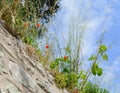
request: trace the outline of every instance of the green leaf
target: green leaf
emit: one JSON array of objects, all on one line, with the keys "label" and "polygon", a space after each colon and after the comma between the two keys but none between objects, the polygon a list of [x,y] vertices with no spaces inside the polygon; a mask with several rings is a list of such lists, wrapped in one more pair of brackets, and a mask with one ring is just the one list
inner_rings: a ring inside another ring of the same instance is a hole
[{"label": "green leaf", "polygon": [[101,45],[99,48],[99,52],[102,53],[107,51],[107,46],[105,45]]},{"label": "green leaf", "polygon": [[68,47],[66,47],[65,50],[67,52],[71,52],[70,48]]},{"label": "green leaf", "polygon": [[51,62],[50,64],[50,68],[53,69],[57,66],[58,66],[58,63],[56,62]]},{"label": "green leaf", "polygon": [[56,57],[55,62],[63,61],[63,58],[57,58]]},{"label": "green leaf", "polygon": [[81,79],[85,80],[86,76],[87,75],[83,74],[81,75]]},{"label": "green leaf", "polygon": [[82,70],[78,76],[78,80],[80,78],[84,80],[85,80],[86,76],[86,72]]},{"label": "green leaf", "polygon": [[88,60],[92,61],[97,59],[96,56],[92,55],[91,56]]},{"label": "green leaf", "polygon": [[68,60],[65,62],[70,63],[71,63],[71,60]]},{"label": "green leaf", "polygon": [[55,62],[58,62],[59,60],[59,58],[57,58],[56,57]]},{"label": "green leaf", "polygon": [[100,76],[103,74],[102,68],[98,68],[97,71],[97,75]]},{"label": "green leaf", "polygon": [[99,68],[98,64],[94,64],[92,68],[92,74],[95,75],[101,76],[103,72],[102,73],[102,68]]},{"label": "green leaf", "polygon": [[93,67],[92,69],[92,74],[95,75],[97,74],[95,69]]},{"label": "green leaf", "polygon": [[98,65],[99,64],[94,64],[92,68],[92,74],[95,75],[97,74],[97,69],[99,68]]},{"label": "green leaf", "polygon": [[103,54],[105,55],[102,55],[103,60],[108,61],[108,57],[107,54]]},{"label": "green leaf", "polygon": [[69,72],[68,68],[64,68],[63,71],[64,72],[69,73]]}]

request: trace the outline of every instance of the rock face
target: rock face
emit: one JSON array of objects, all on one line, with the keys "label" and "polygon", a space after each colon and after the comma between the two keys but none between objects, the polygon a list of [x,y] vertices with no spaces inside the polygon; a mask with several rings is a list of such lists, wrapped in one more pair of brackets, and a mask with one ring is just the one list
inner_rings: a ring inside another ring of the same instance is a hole
[{"label": "rock face", "polygon": [[0,24],[0,93],[69,93],[64,89],[65,90],[59,89],[57,88],[54,82],[54,78],[53,77],[49,72],[45,70],[41,64],[35,60],[30,58],[26,53],[25,50],[25,44],[15,38],[9,34],[7,30]]}]

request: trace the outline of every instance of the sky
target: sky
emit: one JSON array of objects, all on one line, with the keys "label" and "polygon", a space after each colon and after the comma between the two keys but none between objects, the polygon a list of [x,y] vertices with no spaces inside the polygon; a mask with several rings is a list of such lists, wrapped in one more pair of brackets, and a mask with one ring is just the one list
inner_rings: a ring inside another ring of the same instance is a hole
[{"label": "sky", "polygon": [[[50,31],[52,32],[54,27],[54,29],[55,33],[57,34],[60,42],[64,42],[60,45],[63,47],[67,41],[66,40],[68,36],[68,30],[72,29],[73,28],[69,26],[71,22],[72,23],[76,25],[73,26],[78,25],[85,24],[86,26],[84,38],[83,42],[84,44],[83,51],[83,55],[87,57],[94,53],[97,46],[96,40],[98,40],[100,35],[105,31],[104,40],[103,40],[106,45],[108,46],[112,44],[112,46],[107,52],[109,58],[108,62],[103,63],[101,66],[102,66],[104,70],[104,74],[102,83],[106,83],[105,84],[110,91],[110,93],[119,93],[120,89],[120,38],[119,40],[120,32],[120,17],[119,19],[120,13],[120,5],[119,0],[61,0],[61,4],[60,2],[61,7],[59,11],[55,16],[50,23]],[[74,22],[72,21],[75,20]]]}]

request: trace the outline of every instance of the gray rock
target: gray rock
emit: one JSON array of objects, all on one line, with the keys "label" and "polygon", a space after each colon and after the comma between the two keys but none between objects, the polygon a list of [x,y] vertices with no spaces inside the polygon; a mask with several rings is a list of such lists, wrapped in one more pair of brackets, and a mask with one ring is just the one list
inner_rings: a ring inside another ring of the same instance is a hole
[{"label": "gray rock", "polygon": [[46,75],[48,76],[48,80],[52,85],[54,82],[54,77],[50,74]]},{"label": "gray rock", "polygon": [[0,72],[3,72],[4,74],[8,74],[8,73],[7,69],[6,69],[4,64],[2,63],[4,62],[0,62]]},{"label": "gray rock", "polygon": [[8,72],[4,67],[0,66],[0,72],[3,72],[4,74],[8,74]]},{"label": "gray rock", "polygon": [[32,66],[35,67],[35,63],[29,58],[28,59],[29,61]]},{"label": "gray rock", "polygon": [[6,93],[4,89],[0,89],[0,93]]},{"label": "gray rock", "polygon": [[51,85],[47,80],[45,81],[38,79],[36,79],[36,81],[40,87],[44,89],[45,92],[46,90],[46,93],[55,93],[55,92],[51,87]]},{"label": "gray rock", "polygon": [[4,54],[0,51],[0,60],[2,60],[4,58]]},{"label": "gray rock", "polygon": [[12,43],[10,38],[6,38],[6,41],[8,45],[11,45]]},{"label": "gray rock", "polygon": [[[36,89],[37,84],[36,84],[34,79],[25,71],[19,66],[18,65],[14,63],[9,61],[9,68],[11,72],[13,77],[18,81],[30,91],[34,93],[36,93],[37,90]],[[14,68],[14,69],[13,70],[13,68]]]},{"label": "gray rock", "polygon": [[28,65],[26,65],[28,71],[30,71],[33,75],[35,73],[35,69],[32,67]]},{"label": "gray rock", "polygon": [[[16,86],[11,83],[12,82],[7,82],[6,86],[5,87],[6,90],[10,93],[21,93]],[[4,92],[3,91],[3,93],[4,93]]]},{"label": "gray rock", "polygon": [[[0,63],[0,72],[7,73],[8,73],[3,63],[1,61]],[[3,60],[4,58],[4,56],[3,52],[0,51],[0,60]]]},{"label": "gray rock", "polygon": [[36,67],[37,69],[44,78],[46,75],[45,71],[44,70],[41,65],[37,65]]}]

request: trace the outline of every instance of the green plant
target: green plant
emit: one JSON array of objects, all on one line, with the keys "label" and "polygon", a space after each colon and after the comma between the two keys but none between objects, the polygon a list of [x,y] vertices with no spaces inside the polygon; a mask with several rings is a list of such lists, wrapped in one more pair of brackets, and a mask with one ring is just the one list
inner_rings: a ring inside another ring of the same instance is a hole
[{"label": "green plant", "polygon": [[105,45],[100,45],[98,51],[97,55],[95,56],[96,55],[92,55],[89,59],[89,60],[94,62],[93,63],[91,70],[93,75],[96,75],[101,76],[102,74],[102,68],[100,68],[98,64],[99,64],[99,60],[108,61],[108,57],[106,53],[105,53],[107,50],[107,46]]},{"label": "green plant", "polygon": [[70,59],[69,61],[67,56],[63,56],[65,57],[57,58],[56,57],[55,61],[51,62],[50,67],[51,69],[55,69],[56,68],[62,70],[59,72],[66,73],[64,72],[69,72],[69,70],[66,66],[65,64],[68,64],[69,66]]},{"label": "green plant", "polygon": [[20,0],[12,1],[14,0],[1,0],[0,3],[0,19],[4,20],[5,21],[5,25],[6,29],[12,30],[11,31],[12,34],[16,34],[15,31],[15,25],[17,20],[16,20],[18,17],[19,15],[20,17],[19,13],[21,9],[20,7],[22,7],[21,2],[20,4]]},{"label": "green plant", "polygon": [[[62,57],[64,58],[56,58],[55,61],[51,62],[50,67],[53,71],[54,70],[60,71],[58,73],[64,74],[67,78],[65,82],[66,82],[66,86],[64,86],[68,88],[72,91],[76,86],[77,88],[78,82],[80,79],[84,80],[86,76],[86,72],[85,71],[81,71],[79,74],[75,72],[70,72],[70,67],[69,69],[70,62],[69,58],[66,56]],[[63,78],[58,78],[61,79]],[[58,85],[58,82],[57,83]]]},{"label": "green plant", "polygon": [[72,90],[78,85],[78,81],[79,77],[78,79],[78,74],[72,72],[67,74],[67,78],[68,78],[66,82],[66,87],[67,87]]},{"label": "green plant", "polygon": [[[77,56],[73,57],[72,54],[73,56],[74,52],[72,52],[71,48],[67,46],[64,50],[65,52],[65,56],[63,57],[56,58],[52,63],[51,61],[50,67],[53,71],[54,70],[60,71],[58,72],[66,75],[67,73],[67,78],[68,78],[66,82],[67,85],[65,86],[68,87],[70,89],[78,88],[78,89],[82,90],[84,87],[91,74],[92,73],[95,77],[96,75],[101,76],[103,73],[103,69],[99,67],[100,62],[105,61],[109,60],[108,59],[108,57],[106,53],[107,49],[107,46],[102,44],[102,45],[99,46],[96,55],[91,55],[89,59],[87,60],[92,62],[92,64],[89,71],[85,72],[84,70],[78,70],[80,66],[78,58],[79,58],[79,56],[75,57]],[[78,86],[79,84],[79,88]]]},{"label": "green plant", "polygon": [[[44,31],[42,30],[45,30],[43,25],[42,24],[41,29],[35,29],[35,24],[39,22],[40,20],[44,19],[48,20],[56,11],[57,13],[57,11],[59,7],[58,2],[60,1],[56,0],[35,0],[37,1],[31,0],[24,0],[24,2],[20,0],[0,0],[0,19],[1,19],[5,21],[5,25],[6,29],[10,30],[10,33],[15,36],[16,35],[20,35],[21,39],[22,38],[26,35],[24,34],[30,33],[35,40],[36,38],[35,34],[39,35],[40,36],[42,31],[43,33]],[[26,25],[28,27],[23,27],[23,24],[28,22],[30,26]],[[39,30],[41,31],[38,31]]]},{"label": "green plant", "polygon": [[108,93],[110,92],[106,89],[100,87],[96,84],[94,84],[90,82],[88,82],[85,87],[83,91],[83,93]]},{"label": "green plant", "polygon": [[51,16],[55,13],[56,13],[60,6],[59,5],[59,1],[61,0],[28,0],[30,1],[26,0],[25,1],[25,6],[27,6],[27,8],[25,8],[26,12],[25,10],[24,15],[27,15],[25,16],[31,19],[29,20],[33,20],[35,15],[36,18],[39,18],[44,19],[48,22]]},{"label": "green plant", "polygon": [[102,68],[100,68],[99,69],[98,64],[94,64],[92,68],[92,74],[95,75],[101,76],[102,74]]},{"label": "green plant", "polygon": [[58,66],[58,62],[51,62],[50,67],[52,69],[56,68]]},{"label": "green plant", "polygon": [[61,88],[65,88],[66,86],[66,82],[67,78],[65,74],[57,73],[55,76],[55,81],[58,87]]},{"label": "green plant", "polygon": [[106,53],[107,49],[107,46],[102,44],[102,46],[101,44],[98,48],[98,50],[96,54],[97,55],[91,55],[91,56],[88,60],[93,62],[91,67],[90,68],[89,72],[88,70],[85,78],[85,79],[82,84],[81,87],[81,89],[84,87],[88,79],[91,74],[92,73],[95,77],[96,75],[101,76],[103,73],[103,69],[99,67],[99,63],[103,61],[107,61],[108,59],[108,57]]}]

